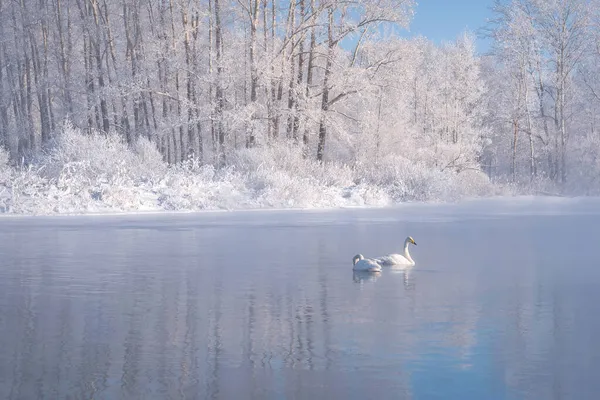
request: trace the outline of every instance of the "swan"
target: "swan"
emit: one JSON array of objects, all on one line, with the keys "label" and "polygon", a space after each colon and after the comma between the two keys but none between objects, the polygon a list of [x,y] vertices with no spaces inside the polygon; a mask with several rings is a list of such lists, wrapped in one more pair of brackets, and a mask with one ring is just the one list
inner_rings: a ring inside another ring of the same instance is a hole
[{"label": "swan", "polygon": [[383,269],[378,263],[371,259],[365,258],[362,254],[358,254],[353,257],[353,270],[360,271],[379,272]]},{"label": "swan", "polygon": [[408,250],[409,244],[417,245],[413,238],[409,236],[405,239],[404,246],[404,254],[390,254],[373,260],[378,264],[383,265],[391,265],[414,266],[415,262],[411,257]]}]

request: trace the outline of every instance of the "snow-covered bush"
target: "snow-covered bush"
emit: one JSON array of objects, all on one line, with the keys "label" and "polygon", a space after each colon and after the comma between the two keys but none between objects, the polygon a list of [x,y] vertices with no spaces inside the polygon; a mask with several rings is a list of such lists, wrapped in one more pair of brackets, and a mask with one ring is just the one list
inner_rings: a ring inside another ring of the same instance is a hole
[{"label": "snow-covered bush", "polygon": [[9,154],[4,148],[0,146],[0,212],[7,212],[9,208],[10,200],[10,182],[12,175],[13,171],[9,164]]},{"label": "snow-covered bush", "polygon": [[382,159],[377,163],[361,163],[356,166],[357,176],[357,182],[365,184],[370,184],[378,187],[385,191],[391,198],[395,202],[401,201],[426,200],[433,198],[438,198],[442,193],[444,189],[442,184],[443,180],[441,174],[437,174],[430,169],[426,169],[419,165],[415,164],[404,158],[388,156]]},{"label": "snow-covered bush", "polygon": [[19,214],[45,214],[54,212],[46,196],[49,184],[48,180],[41,176],[40,171],[44,167],[38,167],[31,166],[14,171],[11,177],[9,188],[10,198],[5,205],[6,211]]},{"label": "snow-covered bush", "polygon": [[467,170],[457,173],[453,169],[439,170],[425,163],[390,154],[373,164],[364,159],[351,166],[337,162],[320,162],[304,156],[298,147],[284,143],[247,149],[233,150],[228,154],[228,166],[219,168],[192,158],[168,167],[151,140],[140,138],[132,147],[116,134],[85,133],[67,124],[50,149],[36,163],[20,169],[10,168],[6,153],[0,150],[0,211],[27,214],[71,213],[117,211],[234,209],[271,207],[280,208],[323,208],[353,206],[381,206],[403,201],[453,200],[466,196],[479,196],[494,194],[494,188],[485,175],[478,170]]},{"label": "snow-covered bush", "polygon": [[243,150],[238,151],[233,161],[233,165],[238,172],[242,173],[247,184],[260,204],[273,207],[336,207],[350,205],[363,205],[376,204],[380,205],[386,201],[382,192],[364,187],[352,196],[348,193],[355,185],[354,172],[349,166],[333,162],[321,163],[303,156],[301,149],[285,143],[269,147]]},{"label": "snow-covered bush", "polygon": [[12,173],[12,170],[9,164],[10,157],[8,151],[4,147],[0,146],[0,185],[3,185],[7,183]]},{"label": "snow-covered bush", "polygon": [[134,145],[134,150],[137,157],[137,162],[133,165],[138,169],[133,173],[140,177],[154,181],[161,178],[166,173],[167,166],[155,143],[145,137],[139,137]]},{"label": "snow-covered bush", "polygon": [[357,178],[357,182],[369,184],[379,188],[387,193],[394,202],[411,201],[438,201],[457,200],[464,197],[483,196],[495,194],[494,186],[483,172],[476,170],[465,170],[458,173],[449,169],[441,170],[422,163],[411,161],[405,158],[397,156],[388,156],[375,163],[360,163],[355,167]]},{"label": "snow-covered bush", "polygon": [[106,180],[112,182],[125,178],[129,171],[124,167],[133,165],[132,159],[135,158],[135,154],[131,152],[121,136],[114,133],[105,134],[97,132],[84,133],[67,123],[53,145],[49,150],[43,160],[46,176],[57,179],[66,178],[73,176],[86,181]]},{"label": "snow-covered bush", "polygon": [[158,205],[161,209],[170,210],[230,209],[251,207],[251,197],[247,192],[239,174],[234,173],[231,167],[220,170],[215,169],[212,165],[200,165],[191,159],[181,164],[170,167],[161,182],[153,188],[157,195]]}]

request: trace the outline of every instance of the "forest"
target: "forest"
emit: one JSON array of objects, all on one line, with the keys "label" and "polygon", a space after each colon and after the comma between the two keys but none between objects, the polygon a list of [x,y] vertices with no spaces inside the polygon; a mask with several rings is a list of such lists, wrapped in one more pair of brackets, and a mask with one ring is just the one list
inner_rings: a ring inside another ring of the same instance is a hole
[{"label": "forest", "polygon": [[[410,23],[419,6],[411,0],[0,0],[0,212],[41,213],[116,210],[187,210],[220,208],[311,207],[382,205],[408,201],[445,201],[477,196],[526,194],[559,195],[596,195],[600,193],[600,135],[596,126],[600,97],[600,3],[596,0],[496,0],[490,20],[478,32],[466,32],[441,45],[410,33]],[[479,55],[475,46],[476,34],[492,39],[491,51]]]}]

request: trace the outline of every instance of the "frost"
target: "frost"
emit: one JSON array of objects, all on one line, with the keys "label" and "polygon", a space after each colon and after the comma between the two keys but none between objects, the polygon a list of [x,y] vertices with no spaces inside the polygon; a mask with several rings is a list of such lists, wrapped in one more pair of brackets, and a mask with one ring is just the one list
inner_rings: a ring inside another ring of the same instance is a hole
[{"label": "frost", "polygon": [[270,146],[239,150],[230,154],[228,167],[218,168],[209,164],[202,164],[192,158],[175,165],[167,166],[152,141],[142,138],[130,146],[116,134],[84,133],[67,124],[50,149],[29,166],[10,167],[7,152],[0,150],[0,210],[5,213],[26,214],[42,214],[153,211],[163,210],[182,211],[225,209],[282,208],[322,208],[368,206],[383,206],[406,201],[438,201],[499,194],[499,186],[491,184],[486,175],[476,170],[453,171],[433,168],[425,162],[418,162],[391,155],[371,164],[365,160],[351,164],[336,162],[318,162],[304,157],[299,148],[286,143],[274,144]]}]

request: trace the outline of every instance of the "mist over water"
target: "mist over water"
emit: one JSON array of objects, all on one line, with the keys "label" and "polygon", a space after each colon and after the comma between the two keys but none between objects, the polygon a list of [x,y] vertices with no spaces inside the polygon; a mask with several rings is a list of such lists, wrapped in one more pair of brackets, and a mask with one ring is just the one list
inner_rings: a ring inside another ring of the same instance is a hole
[{"label": "mist over water", "polygon": [[[391,209],[323,211],[276,211],[138,216],[11,218],[0,219],[0,398],[133,398],[154,399],[177,398],[477,398],[494,399],[593,398],[600,388],[595,372],[600,368],[600,348],[595,344],[600,334],[599,255],[596,248],[600,230],[600,201],[519,199],[466,202],[456,205],[407,205]],[[380,274],[353,274],[351,257],[358,252],[371,257],[399,251],[407,234],[419,243],[410,250],[418,265],[408,273],[387,268]]]}]

